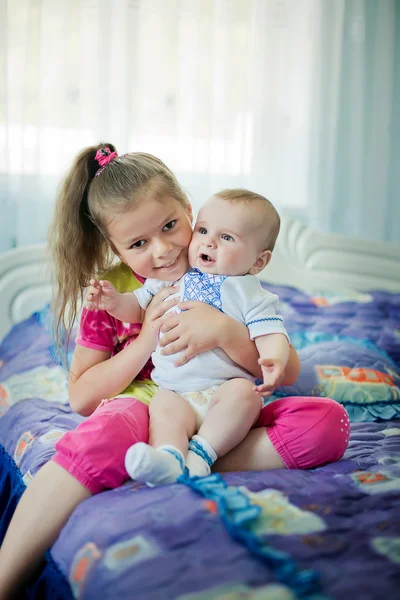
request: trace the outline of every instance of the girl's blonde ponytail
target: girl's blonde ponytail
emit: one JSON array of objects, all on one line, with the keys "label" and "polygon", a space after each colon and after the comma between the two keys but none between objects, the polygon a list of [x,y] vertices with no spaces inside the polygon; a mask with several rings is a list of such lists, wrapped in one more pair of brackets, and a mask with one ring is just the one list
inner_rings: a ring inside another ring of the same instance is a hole
[{"label": "girl's blonde ponytail", "polygon": [[68,347],[71,333],[83,296],[84,289],[93,275],[108,268],[110,261],[109,245],[100,229],[91,216],[88,205],[88,190],[99,165],[94,158],[98,149],[107,146],[114,152],[115,148],[110,144],[101,144],[85,149],[78,155],[62,184],[57,198],[54,217],[49,234],[49,246],[54,266],[55,284],[55,292],[52,306],[54,319],[53,324],[55,338],[60,352]]},{"label": "girl's blonde ponytail", "polygon": [[135,207],[137,197],[141,194],[147,194],[157,199],[167,195],[174,197],[177,201],[188,207],[187,198],[173,174],[161,160],[149,154],[136,152],[114,157],[104,169],[95,158],[97,151],[102,148],[109,154],[115,152],[115,147],[111,144],[100,144],[85,149],[78,155],[63,183],[58,196],[53,223],[50,232],[49,244],[55,269],[56,289],[53,305],[55,337],[60,350],[68,348],[71,332],[83,297],[83,293],[91,278],[105,272],[110,266],[114,256],[111,242],[107,237],[107,227],[113,218]]}]

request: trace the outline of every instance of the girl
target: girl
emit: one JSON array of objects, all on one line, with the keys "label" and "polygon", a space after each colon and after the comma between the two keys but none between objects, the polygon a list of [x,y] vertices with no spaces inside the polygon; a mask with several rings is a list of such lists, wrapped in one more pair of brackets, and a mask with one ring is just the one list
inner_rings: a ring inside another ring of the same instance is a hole
[{"label": "girl", "polygon": [[[43,466],[24,493],[13,517],[0,551],[0,599],[8,598],[37,566],[45,552],[53,543],[75,507],[93,494],[121,485],[128,477],[124,464],[125,453],[134,442],[148,442],[148,403],[156,387],[149,379],[148,359],[156,344],[160,323],[167,355],[184,349],[180,365],[198,353],[217,347],[222,348],[232,360],[256,375],[260,375],[257,350],[250,340],[245,326],[206,304],[191,301],[180,305],[185,311],[162,320],[163,313],[174,304],[173,300],[163,301],[174,289],[167,288],[158,294],[147,313],[142,328],[117,321],[103,311],[82,311],[76,347],[70,367],[69,392],[71,407],[80,414],[90,417],[58,442],[53,460]],[[138,153],[116,157],[113,145],[102,144],[81,151],[64,182],[57,202],[51,238],[58,288],[55,304],[55,326],[59,340],[64,329],[69,337],[79,303],[92,275],[102,273],[120,292],[131,291],[142,283],[132,270],[140,272],[142,264],[134,257],[143,240],[132,233],[143,220],[155,224],[152,233],[154,276],[171,268],[167,257],[172,244],[185,255],[191,235],[191,208],[174,175],[161,161],[150,155]],[[243,442],[216,464],[217,470],[289,468],[308,468],[339,459],[347,446],[343,440],[338,440],[332,418],[342,419],[344,409],[332,400],[285,398],[262,409],[257,429],[251,431]],[[292,350],[283,384],[288,385],[297,378],[299,366],[297,355]],[[290,421],[291,435],[283,450],[280,440]],[[118,256],[122,263],[110,268],[112,255]]]}]

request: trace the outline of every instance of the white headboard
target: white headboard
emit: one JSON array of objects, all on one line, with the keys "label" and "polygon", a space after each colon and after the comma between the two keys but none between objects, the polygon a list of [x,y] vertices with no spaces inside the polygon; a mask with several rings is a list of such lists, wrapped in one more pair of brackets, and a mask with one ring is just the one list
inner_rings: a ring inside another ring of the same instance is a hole
[{"label": "white headboard", "polygon": [[46,253],[46,247],[42,245],[14,249],[0,255],[0,340],[12,325],[26,318],[36,310],[40,309],[50,300],[51,293],[50,261]]},{"label": "white headboard", "polygon": [[[278,242],[271,262],[260,277],[267,282],[285,284],[307,289],[320,291],[327,290],[344,291],[354,289],[382,289],[400,293],[400,246],[381,243],[373,243],[339,236],[319,234],[295,220],[283,220]],[[16,323],[22,320],[49,301],[51,294],[50,261],[46,254],[45,246],[38,245],[9,251],[0,256],[0,338]]]},{"label": "white headboard", "polygon": [[371,242],[337,235],[318,233],[296,220],[283,220],[277,244],[270,263],[261,275],[261,279],[274,283],[291,285],[305,289],[345,291],[351,289],[369,290],[382,289],[387,291],[400,292],[400,246],[386,243]]}]

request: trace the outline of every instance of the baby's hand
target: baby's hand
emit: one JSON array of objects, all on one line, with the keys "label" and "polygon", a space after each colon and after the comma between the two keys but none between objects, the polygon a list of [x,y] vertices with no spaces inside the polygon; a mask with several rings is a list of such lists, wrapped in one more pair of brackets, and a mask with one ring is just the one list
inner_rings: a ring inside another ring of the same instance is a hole
[{"label": "baby's hand", "polygon": [[258,361],[261,367],[263,376],[263,384],[254,387],[254,390],[262,396],[266,397],[271,395],[275,389],[279,386],[284,376],[285,366],[282,360],[276,358],[272,359],[264,358],[260,358]]},{"label": "baby's hand", "polygon": [[117,292],[112,283],[105,280],[100,281],[96,279],[91,279],[90,284],[87,290],[86,303],[87,308],[91,310],[95,309],[99,310],[114,311],[116,308],[120,294]]}]

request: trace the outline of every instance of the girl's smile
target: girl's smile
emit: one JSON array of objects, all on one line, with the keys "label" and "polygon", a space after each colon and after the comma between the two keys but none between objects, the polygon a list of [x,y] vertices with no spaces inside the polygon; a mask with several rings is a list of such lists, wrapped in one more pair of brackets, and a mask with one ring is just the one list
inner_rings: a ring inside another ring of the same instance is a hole
[{"label": "girl's smile", "polygon": [[169,196],[163,197],[162,202],[149,196],[140,196],[134,208],[113,218],[108,225],[107,230],[109,237],[119,256],[134,272],[145,278],[157,278],[169,281],[174,281],[180,278],[188,269],[188,248],[192,233],[190,218],[190,206],[185,206],[174,198]]},{"label": "girl's smile", "polygon": [[159,266],[152,268],[158,273],[157,277],[163,278],[161,274],[171,272],[180,267],[181,261],[186,260],[187,263],[187,251],[181,250],[177,256],[173,259]]}]

